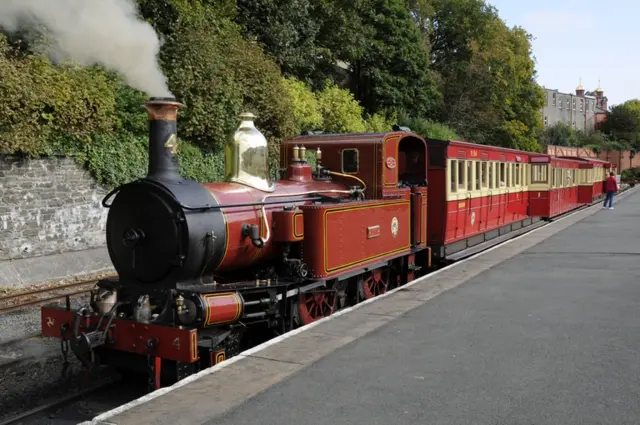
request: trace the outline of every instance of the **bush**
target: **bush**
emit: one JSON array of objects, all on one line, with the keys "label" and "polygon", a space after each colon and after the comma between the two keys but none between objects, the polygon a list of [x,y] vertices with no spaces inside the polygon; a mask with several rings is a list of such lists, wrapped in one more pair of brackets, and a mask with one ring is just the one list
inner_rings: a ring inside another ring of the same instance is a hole
[{"label": "bush", "polygon": [[445,125],[428,119],[411,117],[405,112],[401,112],[399,115],[399,121],[400,125],[408,127],[415,133],[425,138],[428,138],[442,140],[458,140],[459,138],[455,131]]},{"label": "bush", "polygon": [[283,84],[292,102],[293,113],[295,126],[295,134],[300,134],[305,131],[312,131],[324,129],[324,123],[322,111],[316,95],[312,92],[309,86],[303,82],[299,81],[294,78],[287,78],[283,80]]},{"label": "bush", "polygon": [[635,168],[631,168],[623,170],[621,174],[621,181],[627,182],[632,181],[636,181],[640,180],[640,168],[636,167]]},{"label": "bush", "polygon": [[366,123],[367,131],[372,132],[387,132],[392,131],[394,125],[396,125],[398,121],[396,112],[390,113],[388,117],[383,114],[378,112],[371,116],[366,119]]},{"label": "bush", "polygon": [[316,94],[322,115],[323,119],[323,127],[326,132],[333,133],[358,133],[366,131],[366,124],[363,118],[363,108],[355,99],[352,93],[347,90],[342,89],[333,83],[327,81],[323,90]]},{"label": "bush", "polygon": [[397,120],[396,113],[391,113],[388,117],[381,113],[377,113],[371,116],[363,117],[363,109],[359,103],[353,96],[349,90],[343,89],[332,83],[327,82],[323,90],[315,93],[311,89],[308,85],[293,78],[283,79],[283,84],[292,102],[296,134],[300,134],[306,130],[316,131],[320,130],[329,133],[385,132],[390,131]]},{"label": "bush", "polygon": [[64,133],[70,137],[88,143],[94,133],[111,134],[118,125],[115,94],[111,78],[107,73],[96,67],[82,67],[70,64],[55,66],[43,56],[29,54],[16,57],[19,53],[8,45],[6,37],[0,34],[0,121],[1,134],[0,149],[7,151],[34,155],[51,153],[47,142],[57,133]]}]

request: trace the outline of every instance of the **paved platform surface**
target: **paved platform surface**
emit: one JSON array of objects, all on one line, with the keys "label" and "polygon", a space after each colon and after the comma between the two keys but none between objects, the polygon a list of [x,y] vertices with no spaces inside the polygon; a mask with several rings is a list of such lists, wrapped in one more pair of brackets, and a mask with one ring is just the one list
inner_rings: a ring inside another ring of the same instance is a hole
[{"label": "paved platform surface", "polygon": [[633,190],[619,198],[613,211],[592,207],[430,277],[402,290],[241,357],[215,371],[209,371],[177,389],[97,418],[94,423],[115,424],[299,425],[368,424],[499,425],[640,424],[640,192]]}]

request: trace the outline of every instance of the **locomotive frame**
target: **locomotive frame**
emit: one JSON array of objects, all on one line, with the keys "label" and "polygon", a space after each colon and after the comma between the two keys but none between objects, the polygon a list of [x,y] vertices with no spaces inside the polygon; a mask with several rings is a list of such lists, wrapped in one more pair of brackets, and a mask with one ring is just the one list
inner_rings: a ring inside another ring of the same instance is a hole
[{"label": "locomotive frame", "polygon": [[[570,170],[604,170],[611,165],[462,142],[425,139],[404,128],[376,134],[313,134],[284,139],[281,144],[279,178],[271,180],[268,164],[266,138],[254,127],[252,114],[240,114],[240,125],[225,147],[225,182],[201,184],[182,178],[177,171],[177,111],[182,105],[173,99],[152,99],[145,104],[149,114],[149,171],[146,177],[116,188],[104,198],[103,205],[110,208],[107,229],[107,245],[119,278],[101,280],[93,291],[90,305],[74,311],[70,307],[44,306],[41,311],[42,335],[61,339],[66,362],[69,348],[89,371],[103,364],[147,374],[151,391],[218,363],[240,352],[248,338],[283,333],[325,317],[340,309],[381,294],[490,243],[499,243],[500,237],[519,234],[537,223],[585,204],[584,199],[601,193],[603,172],[579,172],[571,187],[560,187],[550,176]],[[552,207],[552,200],[560,190],[570,193],[562,207]],[[578,199],[578,182],[592,189]]]}]

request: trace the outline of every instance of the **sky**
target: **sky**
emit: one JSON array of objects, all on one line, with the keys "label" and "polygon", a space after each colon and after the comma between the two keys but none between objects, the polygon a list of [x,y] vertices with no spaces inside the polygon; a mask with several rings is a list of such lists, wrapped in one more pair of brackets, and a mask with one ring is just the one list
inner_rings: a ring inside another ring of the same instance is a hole
[{"label": "sky", "polygon": [[487,0],[487,2],[497,8],[500,16],[509,26],[521,26],[534,37],[532,41],[533,55],[536,61],[537,81],[542,86],[564,92],[574,92],[580,81],[587,91],[595,90],[600,79],[600,85],[608,99],[609,106],[622,103],[629,99],[640,98],[640,44],[640,31],[636,30],[637,20],[640,15],[640,0],[611,0],[607,1],[585,0]]}]

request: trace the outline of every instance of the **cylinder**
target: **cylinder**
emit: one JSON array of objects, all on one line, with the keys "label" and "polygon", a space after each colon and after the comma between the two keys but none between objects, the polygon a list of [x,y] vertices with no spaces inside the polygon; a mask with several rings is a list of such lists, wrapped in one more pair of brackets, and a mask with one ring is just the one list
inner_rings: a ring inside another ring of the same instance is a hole
[{"label": "cylinder", "polygon": [[173,98],[152,98],[143,105],[148,112],[149,130],[149,155],[148,172],[147,177],[159,180],[165,180],[172,181],[181,179],[177,157],[178,142],[177,137],[177,115],[178,109],[184,106]]},{"label": "cylinder", "polygon": [[203,320],[203,326],[206,327],[236,322],[242,314],[244,309],[244,301],[241,295],[235,292],[228,292],[224,293],[214,293],[197,295],[202,306],[204,315]]}]

